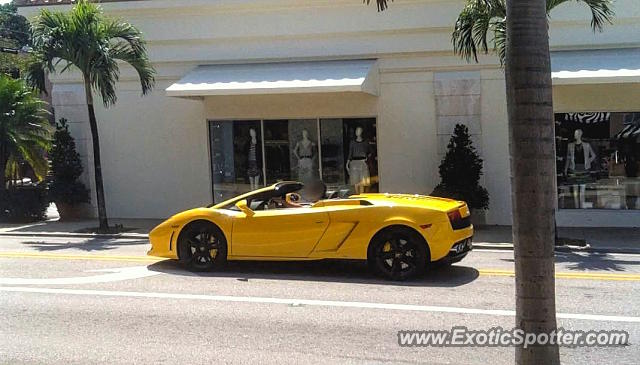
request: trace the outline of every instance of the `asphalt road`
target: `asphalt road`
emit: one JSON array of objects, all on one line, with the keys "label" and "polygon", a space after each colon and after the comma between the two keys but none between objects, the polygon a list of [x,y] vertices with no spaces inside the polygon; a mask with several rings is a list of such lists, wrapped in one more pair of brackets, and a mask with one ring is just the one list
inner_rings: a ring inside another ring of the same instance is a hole
[{"label": "asphalt road", "polygon": [[[400,283],[383,281],[371,276],[363,264],[354,262],[265,263],[251,262],[231,263],[224,272],[197,274],[184,271],[173,262],[144,257],[149,243],[139,240],[21,237],[0,237],[0,364],[133,364],[290,363],[367,363],[512,364],[514,359],[514,348],[464,347],[453,348],[431,347],[406,348],[398,346],[398,330],[443,330],[462,325],[479,330],[495,327],[512,328],[514,303],[513,259],[510,251],[474,251],[462,262],[450,268],[433,271],[415,281]],[[636,364],[640,353],[640,255],[558,253],[557,261],[557,308],[559,325],[565,329],[598,330],[620,329],[630,331],[630,345],[624,347],[594,348],[561,348],[561,357],[564,364]]]}]

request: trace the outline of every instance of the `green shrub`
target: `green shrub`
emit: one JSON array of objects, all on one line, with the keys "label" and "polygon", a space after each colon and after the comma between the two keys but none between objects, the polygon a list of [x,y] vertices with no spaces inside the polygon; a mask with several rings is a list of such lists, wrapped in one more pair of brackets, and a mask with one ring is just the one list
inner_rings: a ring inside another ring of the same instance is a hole
[{"label": "green shrub", "polygon": [[439,168],[441,182],[430,195],[465,201],[471,209],[488,209],[489,203],[489,195],[487,190],[483,187],[479,185],[479,180],[482,174],[483,160],[480,158],[472,144],[467,127],[461,124],[457,124],[447,147],[448,150]]},{"label": "green shrub", "polygon": [[56,126],[56,131],[54,134],[53,147],[50,152],[51,168],[51,172],[49,186],[49,199],[53,202],[74,205],[89,202],[89,192],[83,183],[79,182],[78,179],[82,174],[83,170],[79,154],[76,150],[75,142],[68,129],[67,119],[61,119]]},{"label": "green shrub", "polygon": [[46,195],[46,186],[42,184],[35,185],[15,186],[6,190],[4,199],[0,199],[0,214],[3,219],[13,221],[36,221],[45,219],[49,202]]}]

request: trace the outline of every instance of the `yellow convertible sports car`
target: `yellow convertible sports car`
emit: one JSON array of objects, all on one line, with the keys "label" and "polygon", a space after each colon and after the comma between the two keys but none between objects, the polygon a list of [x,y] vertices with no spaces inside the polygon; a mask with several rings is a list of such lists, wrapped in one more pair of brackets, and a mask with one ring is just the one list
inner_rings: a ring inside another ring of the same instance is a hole
[{"label": "yellow convertible sports car", "polygon": [[176,259],[194,270],[208,270],[220,267],[228,260],[290,260],[347,259],[367,260],[372,269],[388,279],[403,280],[420,273],[431,263],[451,264],[464,258],[472,248],[473,227],[470,222],[470,212],[465,202],[419,195],[397,194],[360,194],[345,198],[325,199],[309,204],[301,204],[300,193],[304,185],[298,182],[280,182],[271,186],[256,190],[212,206],[192,209],[173,216],[150,231],[151,249],[149,255]]}]

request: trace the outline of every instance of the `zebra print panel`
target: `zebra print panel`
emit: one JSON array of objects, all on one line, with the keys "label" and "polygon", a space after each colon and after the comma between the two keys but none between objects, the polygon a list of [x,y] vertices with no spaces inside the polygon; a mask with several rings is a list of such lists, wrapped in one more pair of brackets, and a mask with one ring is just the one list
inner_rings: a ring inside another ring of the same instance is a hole
[{"label": "zebra print panel", "polygon": [[584,113],[565,113],[565,121],[570,121],[577,122],[585,124],[592,124],[609,121],[611,113],[607,112],[588,112]]}]

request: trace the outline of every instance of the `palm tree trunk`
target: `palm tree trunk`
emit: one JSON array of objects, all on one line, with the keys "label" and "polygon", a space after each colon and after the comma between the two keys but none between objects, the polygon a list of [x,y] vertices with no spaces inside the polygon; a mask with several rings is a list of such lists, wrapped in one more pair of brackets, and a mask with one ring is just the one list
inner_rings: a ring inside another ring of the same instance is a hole
[{"label": "palm tree trunk", "polygon": [[[516,327],[530,333],[552,333],[556,328],[554,265],[554,243],[556,196],[555,150],[551,78],[546,5],[546,0],[507,0],[507,39],[506,78],[510,141],[512,185],[513,229],[516,281]],[[536,364],[559,364],[558,346],[533,346],[526,349],[522,347],[516,348],[516,363],[521,365]]]},{"label": "palm tree trunk", "polygon": [[8,193],[6,175],[7,158],[5,158],[4,145],[0,144],[0,216],[3,216],[5,210],[8,206],[7,201]]},{"label": "palm tree trunk", "polygon": [[101,164],[99,138],[97,123],[93,103],[93,99],[90,85],[86,76],[84,82],[91,132],[92,136],[93,158],[98,212],[99,226],[99,231],[104,232],[108,232],[108,222],[106,210],[106,206],[103,181],[101,169]]}]

